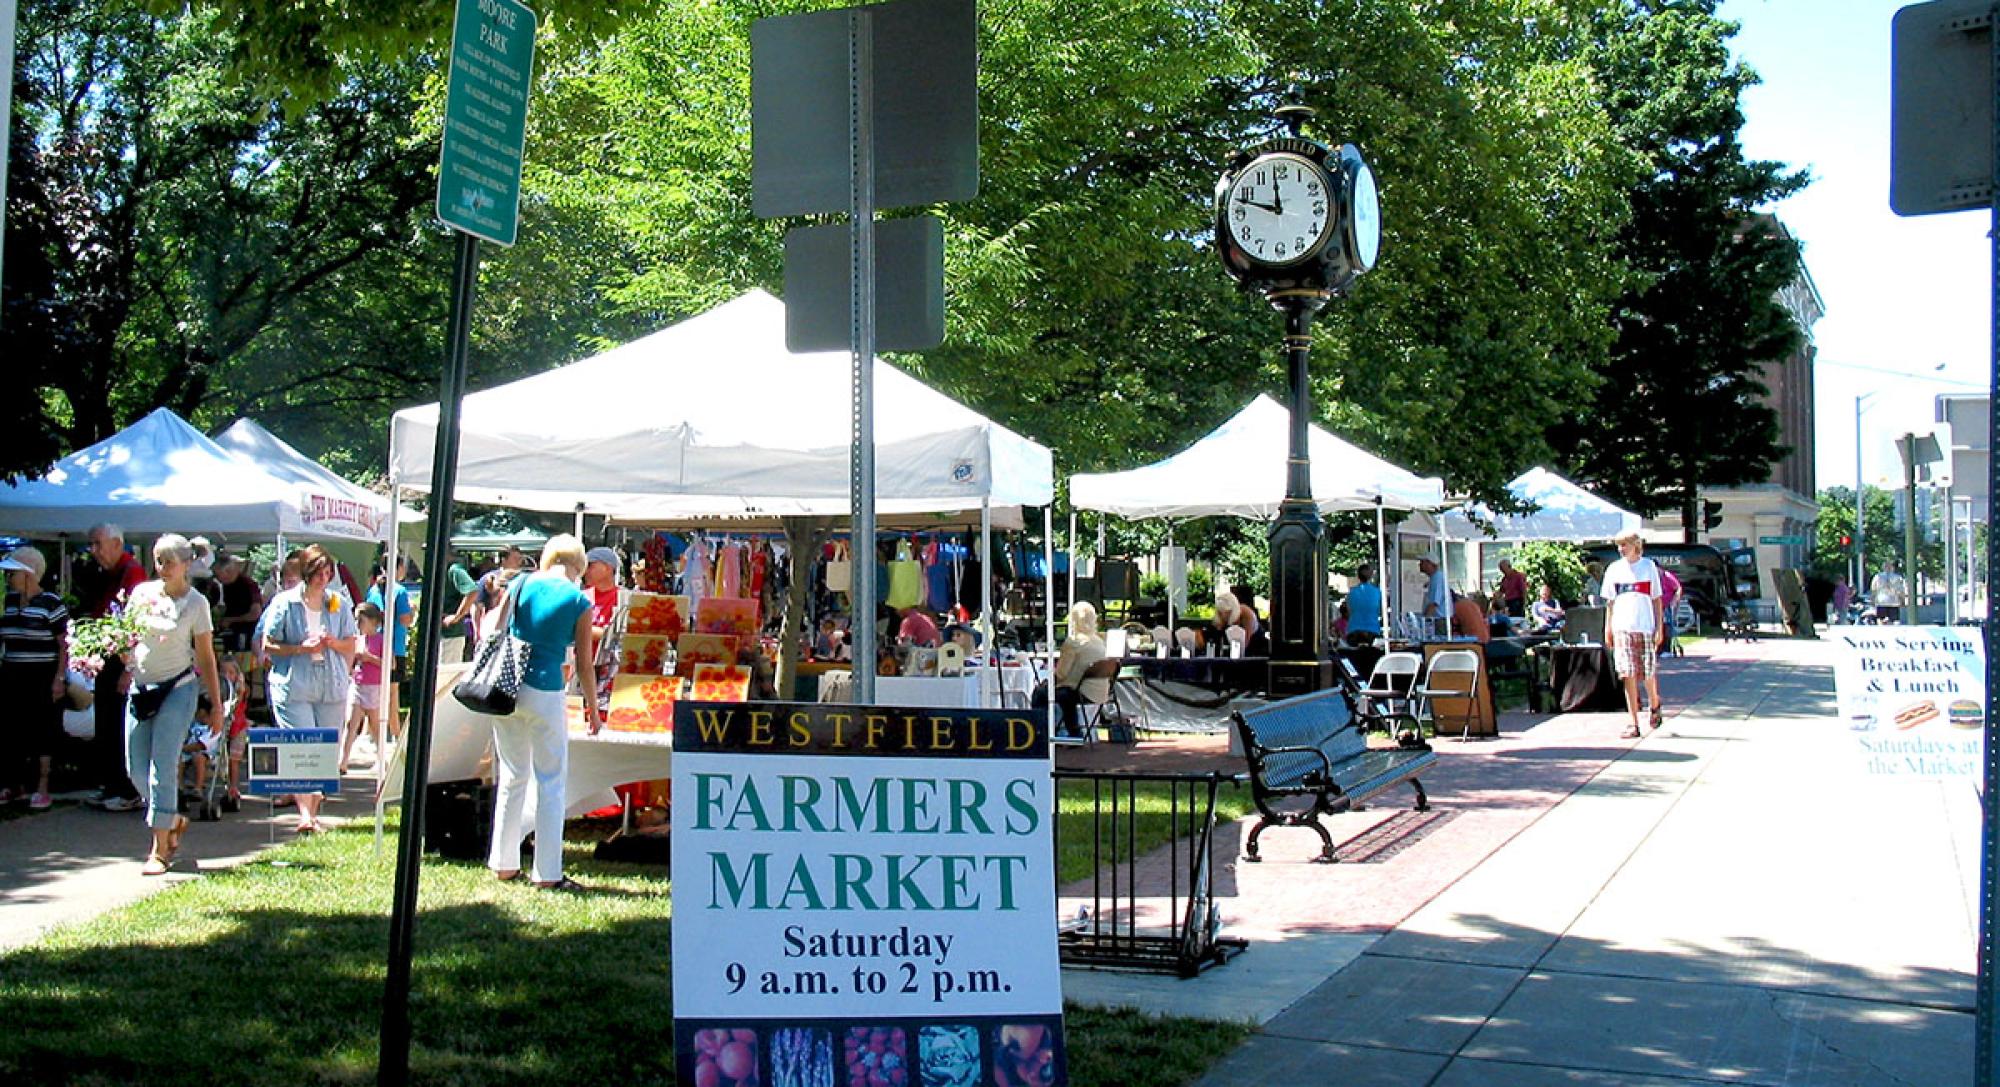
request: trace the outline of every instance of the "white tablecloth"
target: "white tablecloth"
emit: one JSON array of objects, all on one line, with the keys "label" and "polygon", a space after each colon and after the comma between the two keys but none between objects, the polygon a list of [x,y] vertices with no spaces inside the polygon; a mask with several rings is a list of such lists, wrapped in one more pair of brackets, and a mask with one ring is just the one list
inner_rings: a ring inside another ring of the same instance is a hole
[{"label": "white tablecloth", "polygon": [[[1031,669],[1024,666],[1000,667],[997,685],[992,669],[981,669],[952,677],[879,676],[876,680],[876,698],[880,705],[948,708],[984,706],[998,708],[1004,705],[1027,706],[1035,681]],[[836,687],[845,688],[851,681],[847,672],[828,672],[819,677],[820,701],[845,700],[844,691],[836,692]],[[996,691],[1005,692],[1005,700]]]},{"label": "white tablecloth", "polygon": [[[663,779],[671,775],[671,735],[666,733],[629,733],[604,730],[594,737],[573,729],[569,737],[565,794],[568,815],[574,816],[617,802],[610,787],[630,782]],[[454,664],[441,666],[432,733],[429,781],[436,782],[492,777],[490,751],[494,718],[471,712],[451,697],[449,691],[469,665]],[[400,800],[403,780],[403,744],[396,744],[383,786],[382,802]]]}]

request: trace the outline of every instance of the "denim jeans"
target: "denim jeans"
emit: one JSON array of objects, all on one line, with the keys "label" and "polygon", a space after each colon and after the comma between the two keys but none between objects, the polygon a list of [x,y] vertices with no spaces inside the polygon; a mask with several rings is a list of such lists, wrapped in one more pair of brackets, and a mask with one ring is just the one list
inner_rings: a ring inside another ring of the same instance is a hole
[{"label": "denim jeans", "polygon": [[156,714],[144,720],[137,719],[128,703],[126,711],[126,768],[133,782],[140,786],[140,794],[147,803],[147,824],[155,830],[171,830],[178,814],[180,755],[194,718],[200,685],[192,674],[184,677],[168,695]]}]

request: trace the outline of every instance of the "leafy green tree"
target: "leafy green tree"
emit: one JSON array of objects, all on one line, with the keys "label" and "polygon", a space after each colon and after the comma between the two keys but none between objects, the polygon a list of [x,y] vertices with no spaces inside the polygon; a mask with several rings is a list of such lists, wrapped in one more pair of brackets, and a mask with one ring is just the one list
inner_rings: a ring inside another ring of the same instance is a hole
[{"label": "leafy green tree", "polygon": [[1557,599],[1569,605],[1583,600],[1590,590],[1583,554],[1575,545],[1557,541],[1534,541],[1517,545],[1509,551],[1508,558],[1526,578],[1533,592],[1539,595],[1540,585],[1553,585]]},{"label": "leafy green tree", "polygon": [[1754,71],[1732,59],[1727,46],[1736,26],[1715,16],[1716,0],[1624,0],[1599,19],[1597,42],[1588,54],[1620,137],[1645,163],[1630,192],[1632,218],[1617,240],[1633,279],[1614,310],[1617,344],[1599,369],[1600,393],[1577,403],[1555,434],[1574,471],[1612,501],[1649,514],[1678,506],[1689,543],[1699,536],[1701,488],[1760,482],[1781,450],[1776,415],[1765,403],[1760,368],[1797,350],[1803,334],[1778,297],[1800,275],[1797,244],[1758,210],[1798,190],[1808,179],[1778,162],[1746,159],[1740,141],[1743,92],[1758,81]]}]

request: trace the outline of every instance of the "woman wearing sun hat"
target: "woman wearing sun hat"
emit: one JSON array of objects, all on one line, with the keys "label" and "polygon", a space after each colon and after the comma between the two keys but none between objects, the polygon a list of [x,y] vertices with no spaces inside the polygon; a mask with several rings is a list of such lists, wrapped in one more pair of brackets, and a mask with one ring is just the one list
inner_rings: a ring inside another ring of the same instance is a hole
[{"label": "woman wearing sun hat", "polygon": [[[33,811],[51,807],[49,779],[52,757],[61,735],[62,700],[66,695],[68,613],[61,599],[40,587],[47,563],[39,549],[24,545],[0,560],[0,569],[6,572],[7,591],[0,612],[0,705],[6,706],[12,719],[0,736],[6,754],[0,770],[0,805],[25,798]],[[33,782],[32,788],[13,788]]]}]

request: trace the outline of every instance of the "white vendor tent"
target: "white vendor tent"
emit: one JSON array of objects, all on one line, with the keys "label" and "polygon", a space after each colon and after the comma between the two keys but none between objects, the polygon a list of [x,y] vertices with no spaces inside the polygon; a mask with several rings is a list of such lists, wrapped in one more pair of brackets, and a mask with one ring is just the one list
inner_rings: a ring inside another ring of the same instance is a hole
[{"label": "white vendor tent", "polygon": [[303,490],[222,448],[169,410],[161,408],[113,436],[59,461],[44,478],[0,486],[0,528],[25,536],[79,536],[99,522],[116,522],[130,534],[204,531],[307,539],[352,538],[354,534],[313,517]]},{"label": "white vendor tent", "polygon": [[[215,437],[216,444],[297,490],[303,524],[327,534],[368,541],[379,541],[386,533],[385,517],[389,508],[389,499],[342,477],[286,443],[252,419],[241,418]],[[398,518],[405,523],[424,521],[423,514],[401,507]]]},{"label": "white vendor tent", "polygon": [[[1132,519],[1231,516],[1268,520],[1275,518],[1285,495],[1289,436],[1289,410],[1269,397],[1260,395],[1234,417],[1186,450],[1151,465],[1116,473],[1082,474],[1071,477],[1072,505]],[[1322,512],[1384,508],[1398,510],[1435,509],[1445,504],[1442,481],[1418,476],[1377,457],[1317,426],[1308,429],[1312,493]]]},{"label": "white vendor tent", "polygon": [[[846,354],[792,354],[785,346],[785,306],[765,292],[752,291],[720,307],[589,359],[467,396],[463,402],[457,500],[561,512],[583,509],[627,522],[742,515],[844,515],[848,512],[851,367]],[[878,507],[883,514],[974,509],[990,505],[1048,505],[1053,499],[1053,462],[1050,451],[877,359],[873,375]],[[392,424],[391,471],[399,486],[428,490],[439,407],[432,404],[397,412]]]},{"label": "white vendor tent", "polygon": [[1526,513],[1496,514],[1482,503],[1447,511],[1436,518],[1445,539],[1500,542],[1553,541],[1594,542],[1610,540],[1625,532],[1638,532],[1641,522],[1640,516],[1622,509],[1544,467],[1527,471],[1507,485],[1511,495],[1531,511]]}]

